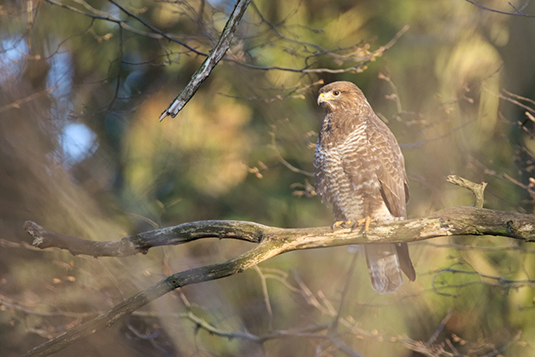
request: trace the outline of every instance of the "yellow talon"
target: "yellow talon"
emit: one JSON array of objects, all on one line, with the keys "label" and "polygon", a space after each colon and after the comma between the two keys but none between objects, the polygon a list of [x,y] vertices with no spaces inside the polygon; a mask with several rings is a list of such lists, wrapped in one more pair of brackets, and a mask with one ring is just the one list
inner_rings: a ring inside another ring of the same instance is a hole
[{"label": "yellow talon", "polygon": [[364,230],[366,233],[369,229],[371,221],[372,222],[377,220],[371,218],[370,216],[366,216],[365,218],[358,220],[358,222],[357,226],[364,224]]},{"label": "yellow talon", "polygon": [[367,217],[357,220],[359,221],[354,222],[350,220],[344,221],[336,221],[331,227],[333,231],[339,228],[343,229],[349,227],[352,231],[356,228],[364,225],[364,232],[368,231],[371,223],[377,221],[376,219],[373,219],[369,216],[365,216]]},{"label": "yellow talon", "polygon": [[342,229],[347,227],[351,227],[354,223],[350,220],[346,221],[336,221],[331,228],[332,228],[333,231],[337,229],[338,228],[342,228]]}]

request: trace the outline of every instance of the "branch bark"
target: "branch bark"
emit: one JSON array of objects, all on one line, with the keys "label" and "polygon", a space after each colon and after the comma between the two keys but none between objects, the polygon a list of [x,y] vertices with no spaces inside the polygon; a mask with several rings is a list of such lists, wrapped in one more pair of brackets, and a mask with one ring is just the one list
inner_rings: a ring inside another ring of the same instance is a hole
[{"label": "branch bark", "polygon": [[150,248],[163,245],[176,245],[203,238],[237,239],[257,243],[256,247],[239,256],[224,262],[197,268],[171,275],[141,292],[129,298],[93,319],[66,332],[29,351],[25,356],[46,356],[63,349],[76,340],[109,326],[153,300],[177,288],[188,285],[222,278],[242,272],[276,255],[295,250],[355,244],[410,242],[455,235],[491,235],[519,239],[529,242],[535,242],[535,216],[524,214],[469,207],[454,207],[437,212],[427,217],[395,222],[383,225],[372,225],[366,235],[359,231],[339,230],[334,232],[328,227],[293,229],[271,227],[251,222],[229,221],[199,221],[142,233],[128,237],[116,242],[93,242],[50,231],[32,222],[25,222],[25,230],[34,237],[33,245],[42,249],[54,247],[68,250],[73,254],[83,254],[95,256],[126,256],[138,253],[146,253]]},{"label": "branch bark", "polygon": [[365,234],[360,230],[337,230],[333,232],[330,227],[288,229],[268,226],[252,222],[215,220],[197,221],[141,233],[123,238],[119,241],[90,241],[51,231],[29,220],[24,224],[24,228],[34,239],[32,245],[40,249],[53,248],[66,249],[74,255],[107,256],[121,257],[134,255],[138,253],[146,254],[149,248],[166,245],[177,245],[204,238],[236,239],[270,246],[281,250],[278,254],[294,250],[356,244],[413,242],[432,238],[455,235],[488,235],[501,236],[524,240],[528,242],[535,242],[535,215],[524,214],[469,207],[453,207],[436,212],[426,217],[394,222],[382,225],[371,225],[369,231]]}]

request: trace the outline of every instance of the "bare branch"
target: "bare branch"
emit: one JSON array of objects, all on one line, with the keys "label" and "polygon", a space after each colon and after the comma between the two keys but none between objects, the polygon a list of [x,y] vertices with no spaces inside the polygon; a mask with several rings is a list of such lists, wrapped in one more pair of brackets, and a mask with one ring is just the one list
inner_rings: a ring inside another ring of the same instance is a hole
[{"label": "bare branch", "polygon": [[501,14],[508,15],[518,16],[531,17],[535,17],[535,15],[523,13],[522,11],[525,6],[522,7],[522,9],[516,9],[509,1],[509,5],[515,10],[511,12],[503,11],[491,8],[481,5],[478,1],[474,0],[464,0],[471,4],[483,10]]},{"label": "bare branch", "polygon": [[348,230],[333,231],[327,227],[296,229],[287,229],[265,226],[250,222],[228,221],[201,221],[147,232],[124,238],[118,242],[93,242],[49,231],[32,222],[27,222],[24,227],[34,238],[33,245],[41,248],[56,247],[68,250],[75,254],[124,256],[146,251],[151,247],[169,244],[181,244],[192,240],[211,237],[240,239],[259,243],[257,247],[225,262],[197,268],[171,275],[143,291],[125,300],[92,320],[74,328],[28,352],[25,356],[45,356],[63,349],[73,342],[111,325],[121,318],[130,314],[146,304],[179,287],[222,278],[237,274],[279,254],[295,250],[355,244],[412,242],[431,238],[455,235],[491,235],[515,238],[531,242],[535,241],[535,216],[517,213],[467,207],[454,207],[437,212],[425,218],[393,222],[385,225],[373,225],[365,235],[360,232]]},{"label": "bare branch", "polygon": [[392,89],[394,93],[391,95],[386,96],[386,99],[392,100],[396,103],[397,113],[398,117],[403,111],[401,102],[397,88],[389,76],[382,73],[379,73],[378,78],[383,80],[387,82],[390,86]]},{"label": "bare branch", "polygon": [[450,319],[452,315],[452,310],[451,307],[448,311],[447,315],[445,316],[440,325],[436,330],[432,337],[425,343],[425,346],[429,346],[433,344],[442,330],[443,330],[445,326]]},{"label": "bare branch", "polygon": [[165,245],[178,245],[202,238],[230,238],[259,243],[263,235],[270,231],[271,227],[251,222],[229,221],[209,221],[193,222],[146,232],[123,238],[119,241],[89,241],[68,235],[47,230],[34,222],[28,221],[24,225],[25,230],[34,237],[33,245],[42,249],[53,247],[68,250],[72,255],[111,256],[122,257],[134,255],[138,253],[145,254],[150,248]]},{"label": "bare branch", "polygon": [[358,255],[357,252],[353,252],[353,256],[350,263],[341,296],[339,307],[329,328],[329,333],[334,337],[339,337],[338,326],[341,316],[342,310],[345,304],[350,285],[355,268]]},{"label": "bare branch", "polygon": [[119,241],[89,241],[48,230],[31,221],[25,223],[24,228],[34,239],[32,245],[42,249],[54,247],[70,251],[73,255],[110,256],[122,257],[146,252],[153,247],[167,245],[178,245],[202,238],[237,239],[270,246],[279,252],[274,255],[294,250],[357,244],[398,243],[420,241],[440,237],[456,235],[490,235],[508,237],[535,243],[535,216],[526,214],[468,207],[453,207],[433,213],[429,216],[416,219],[397,221],[381,225],[372,225],[366,235],[357,230],[352,231],[348,229],[332,231],[330,227],[289,229],[267,226],[252,222],[212,220],[193,222],[146,232],[123,238]]},{"label": "bare branch", "polygon": [[481,183],[482,184],[477,184],[473,182],[463,178],[456,175],[449,175],[447,178],[447,182],[469,189],[474,195],[476,199],[475,206],[479,208],[483,208],[484,200],[484,191],[487,185],[486,181]]},{"label": "bare branch", "polygon": [[11,109],[17,109],[21,107],[23,103],[24,104],[42,96],[47,95],[55,90],[59,85],[55,85],[50,87],[42,91],[35,93],[24,98],[19,99],[9,104],[0,107],[0,113],[7,111]]},{"label": "bare branch", "polygon": [[264,298],[264,302],[268,316],[268,321],[269,331],[273,331],[273,313],[269,296],[268,288],[267,287],[266,278],[258,266],[254,266],[254,270],[256,271],[259,276],[261,280],[262,290]]},{"label": "bare branch", "polygon": [[339,69],[321,68],[293,68],[274,66],[258,66],[233,59],[228,59],[228,60],[248,68],[267,71],[272,70],[284,71],[298,73],[313,73],[317,74],[322,73],[338,74],[345,73],[362,73],[365,69],[365,65],[373,61],[378,57],[382,56],[384,52],[391,48],[405,32],[410,28],[406,25],[385,45],[380,47],[375,51],[371,52],[367,51],[363,55],[355,57],[352,52],[346,55],[339,55],[330,50],[324,49],[317,45],[305,42],[289,39],[284,36],[283,38],[289,41],[297,43],[304,46],[309,45],[317,49],[319,54],[324,54],[334,59],[344,62],[351,61],[359,63],[357,65]]},{"label": "bare branch", "polygon": [[309,177],[314,177],[314,173],[303,170],[300,169],[292,165],[282,157],[282,155],[278,149],[276,139],[276,134],[274,131],[270,133],[271,137],[271,149],[274,151],[277,158],[282,164],[292,171]]},{"label": "bare branch", "polygon": [[210,74],[213,69],[223,57],[229,48],[235,31],[251,0],[238,0],[216,45],[199,68],[193,75],[190,81],[181,93],[177,96],[173,102],[160,116],[159,120],[161,121],[169,115],[174,118],[193,96]]},{"label": "bare branch", "polygon": [[328,324],[322,324],[306,326],[298,329],[280,330],[275,330],[263,335],[255,335],[249,332],[228,331],[217,328],[203,319],[190,312],[185,316],[190,320],[196,324],[196,325],[217,336],[231,338],[238,338],[253,341],[259,343],[279,338],[296,337],[307,337],[326,338],[324,336],[316,333],[327,329]]}]

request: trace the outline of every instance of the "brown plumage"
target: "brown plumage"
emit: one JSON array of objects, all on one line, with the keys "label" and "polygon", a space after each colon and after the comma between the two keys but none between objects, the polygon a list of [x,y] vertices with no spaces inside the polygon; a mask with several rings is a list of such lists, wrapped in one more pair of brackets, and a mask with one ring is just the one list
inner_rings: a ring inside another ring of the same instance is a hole
[{"label": "brown plumage", "polygon": [[[410,198],[403,156],[396,139],[389,129],[376,115],[360,89],[351,82],[334,82],[321,88],[317,103],[322,105],[326,113],[323,119],[316,148],[314,161],[316,190],[324,202],[332,205],[335,221],[355,221],[368,217],[381,223],[406,218],[406,204]],[[411,281],[415,281],[415,272],[410,259],[407,244],[366,244],[364,248],[373,288],[380,293],[394,292],[402,283],[402,270]]]}]

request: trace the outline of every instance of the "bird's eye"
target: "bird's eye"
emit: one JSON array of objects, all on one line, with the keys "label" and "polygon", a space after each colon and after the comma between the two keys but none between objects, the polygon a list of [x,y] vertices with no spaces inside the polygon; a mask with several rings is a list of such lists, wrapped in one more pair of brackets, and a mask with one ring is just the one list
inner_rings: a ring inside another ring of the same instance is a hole
[{"label": "bird's eye", "polygon": [[336,96],[340,95],[340,91],[336,90],[334,92],[333,90],[333,95]]}]

